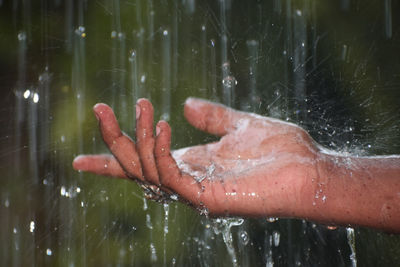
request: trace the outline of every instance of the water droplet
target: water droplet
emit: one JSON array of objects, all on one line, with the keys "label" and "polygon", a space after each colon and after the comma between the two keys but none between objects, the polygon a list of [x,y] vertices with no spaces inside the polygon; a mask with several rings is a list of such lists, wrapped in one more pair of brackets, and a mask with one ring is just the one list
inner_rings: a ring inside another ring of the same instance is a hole
[{"label": "water droplet", "polygon": [[31,220],[29,228],[31,233],[33,233],[35,229],[35,223],[36,222],[32,221]]},{"label": "water droplet", "polygon": [[243,230],[244,231],[240,231],[239,234],[241,242],[245,245],[247,245],[248,244],[250,239],[247,232]]},{"label": "water droplet", "polygon": [[24,92],[23,96],[25,99],[29,98],[30,94],[31,93],[29,89],[28,89]]},{"label": "water droplet", "polygon": [[79,26],[75,31],[76,34],[83,38],[84,38],[86,37],[85,28],[84,26]]},{"label": "water droplet", "polygon": [[208,216],[209,214],[209,210],[206,208],[200,208],[199,211],[200,215]]},{"label": "water droplet", "polygon": [[136,59],[136,51],[134,50],[133,49],[130,53],[129,60],[130,62],[134,62]]},{"label": "water droplet", "polygon": [[267,222],[271,222],[269,223],[275,222],[279,219],[278,218],[272,217],[268,218],[267,217]]},{"label": "water droplet", "polygon": [[280,233],[278,231],[274,231],[273,233],[273,237],[274,245],[275,247],[279,246],[280,240]]},{"label": "water droplet", "polygon": [[156,248],[155,247],[153,243],[150,244],[151,256],[151,260],[152,262],[156,262],[157,260]]},{"label": "water droplet", "polygon": [[51,256],[52,254],[52,250],[49,248],[47,248],[46,253],[47,256]]},{"label": "water droplet", "polygon": [[66,196],[66,192],[67,194],[65,186],[61,186],[60,191],[60,195],[62,196]]},{"label": "water droplet", "polygon": [[215,43],[214,39],[211,39],[210,42],[211,46],[214,47],[215,47]]},{"label": "water droplet", "polygon": [[34,103],[38,103],[39,101],[39,94],[38,93],[34,93],[33,97],[33,101]]},{"label": "water droplet", "polygon": [[169,233],[168,222],[169,209],[169,205],[168,203],[164,203],[163,205],[164,209],[164,236]]},{"label": "water droplet", "polygon": [[[161,116],[161,120],[168,121],[169,121],[170,117],[171,116],[167,113],[163,113]],[[164,147],[162,150],[164,151]]]},{"label": "water droplet", "polygon": [[228,62],[224,62],[222,66],[222,68],[223,72],[228,73],[229,73],[230,67],[230,63]]},{"label": "water droplet", "polygon": [[237,79],[236,81],[235,77],[229,75],[224,78],[223,77],[222,84],[225,86],[230,88],[236,85],[237,85]]},{"label": "water droplet", "polygon": [[166,30],[164,30],[163,33],[164,36],[166,36],[170,33]]},{"label": "water droplet", "polygon": [[143,210],[147,210],[148,208],[147,202],[146,198],[143,198],[144,203],[143,204]]},{"label": "water droplet", "polygon": [[153,226],[152,226],[150,214],[146,214],[146,225],[149,229],[153,229]]},{"label": "water droplet", "polygon": [[171,194],[170,197],[172,200],[177,201],[178,199],[178,195],[174,194]]},{"label": "water droplet", "polygon": [[25,41],[26,39],[26,33],[25,32],[22,32],[18,33],[17,37],[19,41]]},{"label": "water droplet", "polygon": [[10,203],[8,197],[4,202],[4,205],[7,209],[9,207]]}]

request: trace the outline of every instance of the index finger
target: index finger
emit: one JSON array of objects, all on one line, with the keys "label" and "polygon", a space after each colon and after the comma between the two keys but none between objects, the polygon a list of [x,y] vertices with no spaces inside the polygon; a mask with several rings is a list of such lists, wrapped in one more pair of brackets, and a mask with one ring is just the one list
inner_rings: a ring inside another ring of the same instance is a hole
[{"label": "index finger", "polygon": [[111,152],[115,157],[121,165],[126,172],[127,176],[131,178],[137,178],[144,181],[139,156],[137,152],[135,147],[135,143],[126,135],[122,133],[112,109],[108,105],[100,103],[95,105],[93,110],[94,110],[96,116],[99,121],[100,130],[104,141],[108,147]]}]

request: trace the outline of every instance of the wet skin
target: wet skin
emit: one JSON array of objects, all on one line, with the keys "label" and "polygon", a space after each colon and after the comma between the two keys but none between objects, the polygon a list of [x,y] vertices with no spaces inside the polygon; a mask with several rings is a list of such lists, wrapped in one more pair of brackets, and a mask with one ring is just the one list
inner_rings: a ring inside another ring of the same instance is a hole
[{"label": "wet skin", "polygon": [[[400,162],[399,157],[370,159],[345,157],[335,154],[324,153],[306,132],[298,126],[278,120],[233,110],[221,105],[190,97],[184,105],[184,116],[196,128],[222,137],[218,142],[170,151],[171,130],[167,122],[161,121],[157,123],[155,136],[153,126],[153,107],[147,99],[141,99],[137,102],[136,143],[122,133],[111,108],[104,104],[97,104],[94,109],[104,141],[113,155],[85,155],[77,157],[73,163],[74,168],[102,175],[133,179],[150,191],[153,197],[177,194],[180,199],[206,213],[214,216],[285,217],[304,218],[332,225],[362,225],[394,232],[400,231]],[[383,184],[376,179],[383,176],[392,176]],[[369,189],[374,188],[383,193],[371,196]],[[360,210],[366,201],[375,207]],[[391,207],[382,213],[382,206]],[[367,185],[363,189],[360,184]],[[369,193],[363,195],[361,191]],[[383,163],[386,167],[380,168]]]}]

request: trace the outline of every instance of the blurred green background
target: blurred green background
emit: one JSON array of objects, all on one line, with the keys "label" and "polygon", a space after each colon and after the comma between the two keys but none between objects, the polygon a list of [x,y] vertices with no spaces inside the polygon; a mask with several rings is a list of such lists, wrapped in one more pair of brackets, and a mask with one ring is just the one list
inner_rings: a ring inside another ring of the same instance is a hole
[{"label": "blurred green background", "polygon": [[362,155],[387,154],[400,154],[400,37],[399,2],[390,0],[376,1],[339,0],[335,1],[294,0],[252,1],[218,0],[212,1],[70,0],[10,1],[0,0],[0,91],[1,95],[0,162],[0,259],[0,266],[306,266],[350,266],[356,262],[360,266],[400,266],[400,238],[372,230],[355,228],[355,243],[349,237],[351,230],[343,228],[329,230],[324,226],[298,220],[235,219],[219,221],[208,219],[181,203],[161,204],[145,200],[141,191],[135,183],[74,172],[71,166],[72,158],[81,153],[102,153],[107,151],[103,144],[91,109],[95,103],[104,102],[113,107],[124,131],[134,137],[134,104],[139,97],[148,97],[155,106],[155,117],[169,120],[173,130],[172,147],[177,148],[213,141],[214,137],[196,131],[184,120],[182,112],[183,103],[188,96],[202,97],[241,109],[298,123],[308,130],[319,143],[334,150]]}]

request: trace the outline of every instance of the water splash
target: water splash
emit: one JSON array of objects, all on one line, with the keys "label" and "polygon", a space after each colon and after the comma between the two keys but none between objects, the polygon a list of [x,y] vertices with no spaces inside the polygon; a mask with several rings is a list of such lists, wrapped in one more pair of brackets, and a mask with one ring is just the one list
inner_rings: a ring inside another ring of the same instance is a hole
[{"label": "water splash", "polygon": [[347,234],[348,244],[350,248],[351,253],[350,258],[350,262],[351,260],[352,267],[356,267],[357,266],[357,262],[355,242],[355,238],[354,229],[349,227],[347,227],[346,230]]},{"label": "water splash", "polygon": [[[165,73],[163,54],[163,30],[167,28],[170,36],[171,102],[178,102],[177,112],[171,104],[172,113],[181,114],[179,103],[187,95],[203,96],[215,100],[224,98],[223,102],[243,104],[243,98],[253,94],[253,87],[263,96],[263,102],[257,102],[262,113],[280,117],[278,112],[271,112],[275,106],[288,108],[281,116],[293,121],[292,107],[282,103],[281,99],[293,100],[295,93],[305,89],[307,95],[335,91],[343,88],[344,93],[355,92],[363,107],[371,107],[376,101],[380,85],[391,88],[397,84],[388,68],[374,66],[372,58],[380,56],[380,41],[374,39],[366,61],[361,65],[358,53],[363,53],[359,43],[361,39],[357,32],[352,39],[343,39],[336,30],[322,34],[323,29],[318,13],[311,14],[310,3],[303,5],[291,0],[275,0],[267,6],[261,1],[250,7],[231,14],[235,20],[230,20],[230,13],[237,5],[230,6],[230,1],[217,2],[213,5],[205,5],[200,1],[183,1],[172,4],[165,2],[155,4],[151,1],[98,1],[94,4],[88,1],[43,2],[38,16],[31,12],[28,1],[15,1],[8,6],[1,0],[2,8],[13,6],[15,13],[10,26],[15,47],[15,81],[11,85],[15,93],[13,133],[0,136],[6,143],[11,135],[14,142],[9,150],[2,149],[4,156],[3,170],[12,165],[6,185],[0,190],[2,217],[0,265],[7,265],[8,261],[17,266],[25,264],[20,252],[40,266],[40,258],[46,258],[45,266],[60,258],[71,265],[86,265],[83,260],[91,257],[90,243],[99,241],[99,260],[124,265],[129,260],[132,265],[150,261],[153,245],[157,260],[153,265],[161,265],[165,262],[179,265],[183,261],[177,255],[166,260],[162,250],[164,219],[161,204],[159,214],[153,214],[154,209],[151,204],[142,212],[139,193],[122,182],[99,179],[70,170],[70,158],[79,153],[104,152],[93,117],[86,117],[95,101],[109,102],[111,94],[115,94],[115,105],[119,118],[129,113],[129,126],[134,120],[134,111],[128,109],[139,97],[150,97],[158,112],[161,104],[160,86]],[[265,224],[266,229],[278,227],[281,235],[270,233],[265,239],[272,242],[274,255],[268,263],[287,252],[290,263],[306,263],[295,256],[299,240],[307,243],[310,236],[296,235],[295,225],[291,231],[285,219],[272,224]],[[181,205],[178,213],[170,212],[168,219],[168,240],[174,235],[177,239],[182,230],[183,250],[191,250],[185,237],[199,235],[193,225],[188,229],[184,227],[188,214]],[[396,40],[391,1],[380,2],[382,16],[371,20],[374,25],[382,25],[377,34],[387,38],[386,45]],[[237,259],[243,263],[243,247],[249,251],[253,240],[245,241],[258,229],[242,227],[232,239]],[[134,243],[142,237],[130,230],[126,234],[123,223],[139,220],[130,209],[138,200],[129,202],[133,192],[138,195],[140,217],[144,227],[138,227],[138,233],[144,228],[146,232],[143,244]],[[337,5],[338,12],[346,11],[355,18],[358,6],[348,0],[340,0]],[[357,127],[348,127],[348,140],[374,130]],[[376,83],[374,94],[364,103],[362,89],[368,87],[370,79]],[[173,145],[178,146],[197,143],[196,135],[191,135],[185,140],[174,140]],[[84,214],[94,212],[103,219],[104,227],[98,225]],[[234,99],[223,92],[224,85],[236,85]],[[353,64],[359,65],[357,77],[344,77]],[[194,259],[204,265],[221,264],[208,257]],[[371,151],[377,148],[370,136],[364,147]],[[218,243],[210,237],[207,244],[214,251],[218,250]],[[38,192],[30,187],[33,177],[38,177]],[[319,201],[331,201],[321,192],[315,192]],[[100,27],[93,27],[92,14],[96,14]],[[181,121],[171,117],[178,127],[172,126],[176,131],[181,130]],[[151,214],[150,221],[152,229],[146,228],[146,213]],[[53,28],[45,24],[53,21],[52,13],[58,16]],[[16,161],[9,164],[9,151],[13,151]],[[335,51],[329,50],[329,58],[325,60],[327,46],[335,46]],[[107,222],[114,221],[116,216],[122,221],[119,226]],[[198,77],[187,77],[186,72],[197,74],[194,70],[199,70]],[[337,126],[329,137],[333,138],[341,130]],[[308,106],[307,116],[319,111]],[[20,200],[34,200],[23,208]],[[47,248],[51,249],[54,257],[45,257]],[[173,69],[185,70],[181,66],[189,66],[190,70],[180,73]],[[81,188],[82,192],[72,197],[75,188]],[[242,13],[255,15],[242,20]],[[114,44],[116,51],[113,57],[109,52]],[[335,61],[342,69],[330,68]],[[331,102],[322,102],[318,107],[329,106]],[[240,84],[233,83],[229,76],[239,80]],[[301,106],[296,106],[297,114],[302,114]],[[142,259],[140,253],[142,246],[146,257]],[[61,131],[57,124],[68,124]],[[308,30],[306,35],[301,34],[303,26]],[[370,69],[380,78],[375,81]],[[134,129],[123,127],[130,135]],[[109,82],[113,82],[117,85],[110,90]],[[319,123],[326,124],[327,114]],[[222,255],[226,249],[226,244],[222,243]],[[106,189],[106,193],[99,193],[99,188]],[[38,176],[35,170],[34,161],[38,166]],[[173,250],[167,246],[167,256]],[[332,32],[338,33],[334,42]],[[20,193],[13,191],[17,184]],[[31,221],[36,224],[32,233]],[[248,253],[253,261],[255,253]],[[227,61],[230,65],[226,68],[222,67]],[[332,75],[325,75],[323,71],[329,71]],[[189,53],[198,49],[199,54]],[[124,83],[130,88],[125,92]],[[10,112],[10,105],[3,109]],[[182,45],[182,40],[191,40]],[[105,72],[111,77],[102,77]],[[384,136],[387,143],[390,136]]]},{"label": "water splash", "polygon": [[231,229],[234,226],[239,226],[243,224],[244,220],[245,219],[237,218],[219,218],[214,220],[213,221],[213,228],[216,235],[221,234],[223,238],[225,244],[229,255],[230,255],[233,267],[234,266],[238,266],[237,254],[234,247]]}]

